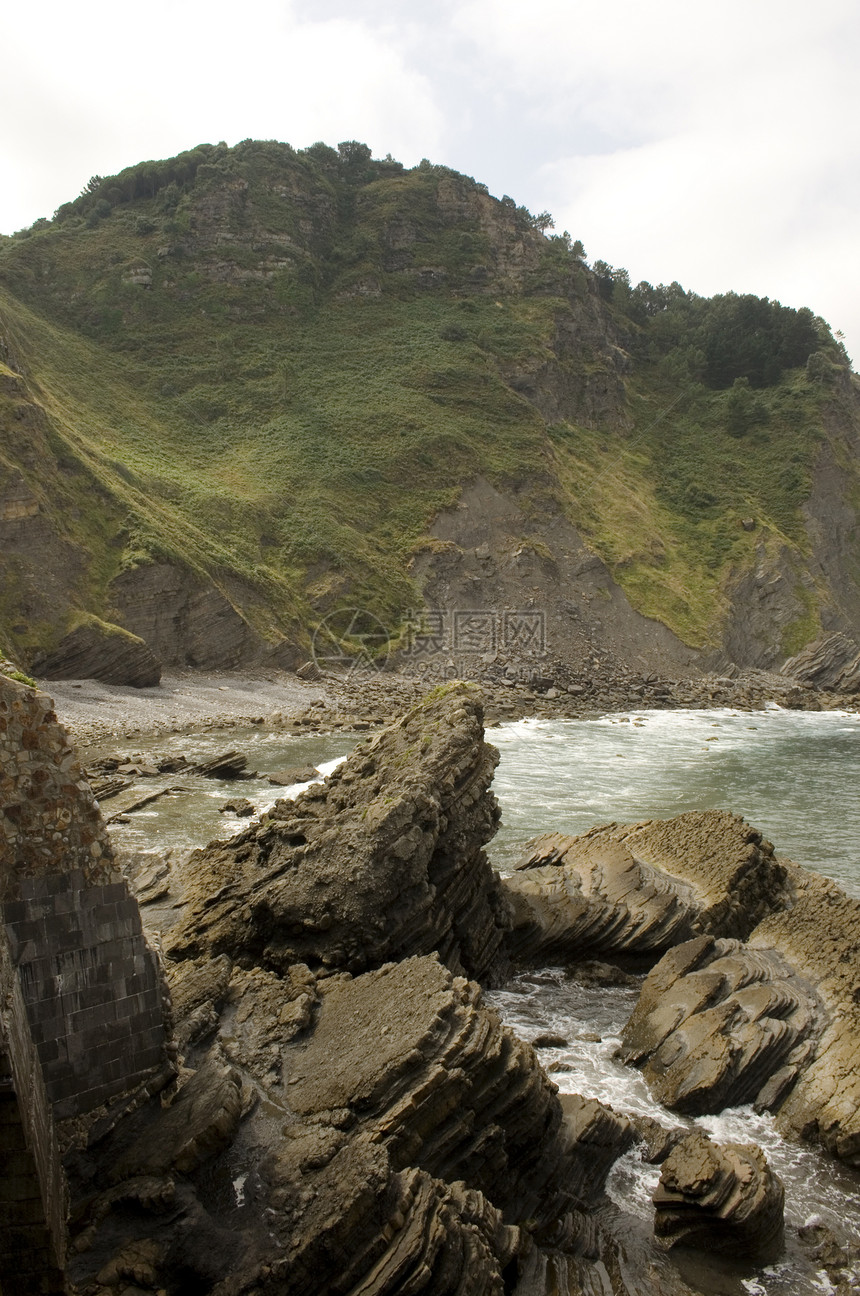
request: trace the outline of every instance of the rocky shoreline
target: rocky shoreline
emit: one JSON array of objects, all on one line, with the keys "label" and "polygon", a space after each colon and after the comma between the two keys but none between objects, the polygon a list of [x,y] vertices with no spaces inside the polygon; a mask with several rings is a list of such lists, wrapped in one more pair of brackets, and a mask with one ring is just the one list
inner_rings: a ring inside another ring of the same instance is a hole
[{"label": "rocky shoreline", "polygon": [[[159,687],[141,689],[89,681],[44,681],[53,698],[58,716],[83,747],[94,747],[112,740],[201,729],[218,730],[259,725],[296,732],[316,732],[373,727],[387,723],[426,692],[424,680],[399,672],[356,671],[347,675],[315,671],[316,679],[303,678],[292,672],[267,672],[258,676],[235,671],[207,672],[166,672]],[[486,726],[527,717],[584,719],[610,711],[673,709],[677,708],[759,710],[772,703],[790,710],[858,710],[858,695],[833,692],[779,674],[757,671],[679,679],[640,675],[571,677],[559,667],[556,672],[527,683],[500,668],[484,671],[478,680],[483,694]]]},{"label": "rocky shoreline", "polygon": [[[707,1291],[674,1264],[674,1247],[721,1253],[735,1278],[781,1253],[783,1188],[758,1148],[662,1131],[592,1099],[559,1094],[533,1049],[504,1026],[481,992],[506,982],[513,967],[599,956],[610,964],[634,957],[651,969],[622,1041],[627,1059],[676,1111],[718,1111],[733,1101],[755,1101],[795,1137],[819,1140],[850,1168],[860,1163],[860,1024],[853,992],[860,950],[860,903],[777,856],[761,835],[734,815],[715,811],[537,841],[513,879],[499,878],[484,854],[500,818],[491,786],[498,754],[485,739],[481,690],[458,682],[423,696],[363,742],[333,774],[239,832],[179,860],[120,860],[166,974],[164,1063],[144,1088],[56,1124],[70,1209],[61,1248],[66,1290],[74,1296],[188,1296],[452,1296],[602,1292],[620,1296],[692,1296]],[[634,1271],[628,1266],[625,1212],[606,1210],[605,1178],[618,1157],[644,1137],[649,1158],[666,1163],[655,1193],[654,1242]],[[30,703],[31,689],[9,683],[2,690],[9,716]],[[41,704],[36,745],[49,754],[57,723]],[[7,722],[3,750],[13,782],[20,766]],[[839,1273],[845,1259],[835,1239],[815,1235]],[[64,832],[74,829],[74,810],[51,811]]]}]

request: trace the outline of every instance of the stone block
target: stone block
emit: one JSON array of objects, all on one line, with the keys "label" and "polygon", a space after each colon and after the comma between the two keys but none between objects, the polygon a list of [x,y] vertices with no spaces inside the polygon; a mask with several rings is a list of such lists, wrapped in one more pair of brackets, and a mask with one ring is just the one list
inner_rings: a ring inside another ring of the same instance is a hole
[{"label": "stone block", "polygon": [[0,1219],[3,1214],[2,1204],[9,1202],[25,1202],[39,1199],[38,1184],[33,1173],[32,1161],[25,1174],[4,1173],[0,1178]]}]

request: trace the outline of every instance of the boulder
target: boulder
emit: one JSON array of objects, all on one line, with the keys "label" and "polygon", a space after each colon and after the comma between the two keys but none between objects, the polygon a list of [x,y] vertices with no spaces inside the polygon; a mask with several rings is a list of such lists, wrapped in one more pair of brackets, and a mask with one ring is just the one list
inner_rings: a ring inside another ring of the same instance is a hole
[{"label": "boulder", "polygon": [[241,818],[246,818],[252,816],[255,812],[256,808],[252,802],[246,798],[234,798],[223,803],[220,809],[220,813],[225,813],[230,812]]},{"label": "boulder", "polygon": [[127,685],[140,688],[158,686],[161,676],[160,663],[144,640],[124,629],[89,616],[62,639],[55,649],[47,654],[38,663],[39,674],[48,679],[64,680],[73,679],[94,679],[108,684]]},{"label": "boulder", "polygon": [[782,1251],[784,1226],[784,1189],[781,1181],[769,1166],[762,1150],[756,1144],[714,1144],[705,1133],[696,1131],[677,1144],[663,1162],[659,1184],[653,1195],[655,1210],[654,1232],[658,1243],[667,1250],[678,1245],[760,1261],[773,1260]]},{"label": "boulder", "polygon": [[274,772],[268,776],[268,782],[273,785],[286,787],[309,782],[319,777],[319,772],[315,766],[307,765],[287,768],[283,770]]},{"label": "boulder", "polygon": [[762,917],[782,902],[786,872],[762,834],[729,812],[715,810],[685,814],[668,821],[649,821],[627,826],[611,824],[575,837],[547,833],[533,841],[514,875],[504,880],[504,890],[514,914],[508,946],[516,959],[578,958],[594,952],[657,955],[700,932],[745,937]]},{"label": "boulder", "polygon": [[437,691],[388,728],[362,744],[332,775],[294,800],[278,802],[267,816],[235,837],[193,853],[186,865],[187,914],[167,939],[175,958],[223,953],[279,972],[294,963],[359,972],[390,960],[437,951],[450,969],[488,983],[502,979],[509,965],[503,942],[509,917],[499,884],[482,849],[498,826],[499,808],[489,788],[498,755],[484,740],[479,690],[459,683]]},{"label": "boulder", "polygon": [[782,1072],[793,1081],[809,1058],[825,1021],[824,1007],[812,987],[775,951],[754,951],[736,941],[700,936],[667,953],[646,978],[636,1007],[623,1032],[621,1054],[624,1060],[641,1066],[653,1094],[670,1109],[693,1115],[720,1112],[724,1107],[756,1102],[763,1106],[776,1106],[783,1095],[768,1088],[774,1075]]},{"label": "boulder", "polygon": [[853,1166],[860,1166],[860,1006],[857,999],[856,969],[860,963],[860,901],[847,896],[832,881],[785,862],[789,902],[759,923],[746,943],[700,936],[666,953],[645,980],[636,1009],[623,1031],[621,1052],[625,1060],[641,1067],[653,1093],[670,1108],[693,1114],[720,1111],[723,1107],[750,1102],[776,1113],[779,1126],[789,1135],[820,1140],[829,1151]]}]

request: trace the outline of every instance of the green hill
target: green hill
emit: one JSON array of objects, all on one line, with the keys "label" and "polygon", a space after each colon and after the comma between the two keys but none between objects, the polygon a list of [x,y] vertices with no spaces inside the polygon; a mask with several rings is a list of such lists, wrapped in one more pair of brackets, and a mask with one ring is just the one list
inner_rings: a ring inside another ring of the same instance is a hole
[{"label": "green hill", "polygon": [[[552,518],[564,519],[603,561],[636,610],[665,624],[685,645],[769,664],[828,626],[860,630],[859,558],[849,524],[860,499],[856,381],[843,350],[820,318],[745,295],[702,299],[678,287],[631,286],[624,272],[585,262],[582,246],[469,178],[426,162],[409,171],[355,143],[296,151],[284,143],[247,141],[233,148],[205,145],[166,162],[146,163],[90,185],[49,220],[0,242],[0,648],[36,668],[88,617],[143,637],[163,661],[229,665],[270,654],[285,664],[298,659],[319,616],[346,604],[368,608],[395,630],[432,586],[435,518],[456,505],[464,485],[482,480],[516,504],[526,542]],[[746,648],[738,636],[758,576],[782,584],[772,615],[758,595]]]}]

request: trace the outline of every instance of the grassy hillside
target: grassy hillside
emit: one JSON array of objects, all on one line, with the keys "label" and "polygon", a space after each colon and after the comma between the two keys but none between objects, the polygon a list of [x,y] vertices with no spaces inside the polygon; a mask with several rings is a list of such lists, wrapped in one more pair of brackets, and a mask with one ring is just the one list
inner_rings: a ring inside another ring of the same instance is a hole
[{"label": "grassy hillside", "polygon": [[624,275],[598,263],[590,270],[567,236],[546,238],[528,212],[443,167],[374,162],[361,144],[294,152],[286,144],[247,142],[232,149],[208,146],[99,181],[48,221],[0,243],[0,328],[7,368],[44,421],[54,460],[78,465],[71,475],[0,446],[0,490],[21,472],[69,543],[79,547],[85,569],[52,627],[3,607],[6,646],[23,654],[61,632],[81,611],[110,616],[111,582],[119,573],[155,562],[177,562],[224,588],[265,640],[298,633],[319,613],[347,600],[370,608],[392,625],[421,598],[409,577],[409,559],[439,511],[455,502],[462,483],[481,475],[563,511],[584,531],[636,605],[695,645],[717,642],[730,575],[752,562],[757,544],[789,545],[802,563],[808,547],[802,512],[827,410],[848,402],[846,358],[821,320],[752,299],[699,299],[678,289],[630,288]]}]

